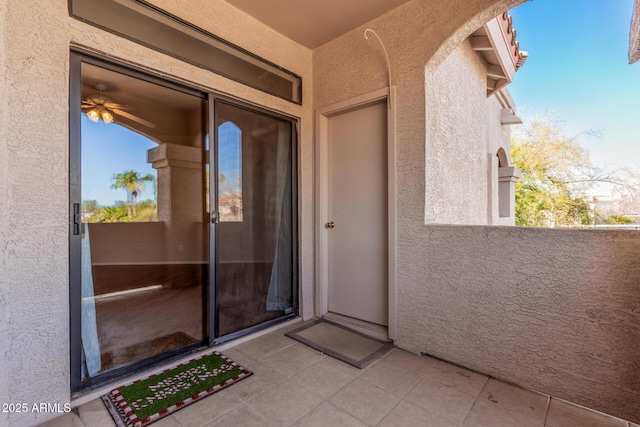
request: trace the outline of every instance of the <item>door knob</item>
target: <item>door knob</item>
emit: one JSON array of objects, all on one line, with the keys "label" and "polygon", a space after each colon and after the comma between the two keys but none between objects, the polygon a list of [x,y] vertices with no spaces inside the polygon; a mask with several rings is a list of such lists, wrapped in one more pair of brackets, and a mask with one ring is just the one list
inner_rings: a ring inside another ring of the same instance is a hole
[{"label": "door knob", "polygon": [[335,227],[335,223],[332,221],[327,223],[326,222],[325,227],[329,229],[333,229]]}]

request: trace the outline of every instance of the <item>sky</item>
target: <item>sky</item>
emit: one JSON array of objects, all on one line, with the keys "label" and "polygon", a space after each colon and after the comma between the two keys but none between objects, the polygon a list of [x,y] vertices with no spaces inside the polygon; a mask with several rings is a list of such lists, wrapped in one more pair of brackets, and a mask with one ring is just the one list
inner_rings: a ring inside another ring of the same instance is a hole
[{"label": "sky", "polygon": [[521,50],[529,52],[529,57],[508,88],[517,106],[517,113],[525,122],[536,116],[551,116],[563,124],[568,136],[589,132],[599,132],[600,138],[586,137],[581,139],[583,146],[590,151],[592,161],[599,165],[630,167],[640,171],[640,63],[630,65],[628,61],[629,35],[633,0],[532,0],[510,10]]},{"label": "sky", "polygon": [[[119,200],[127,201],[127,192],[123,189],[110,189],[113,182],[112,175],[132,169],[143,175],[151,174],[157,178],[157,171],[147,161],[147,150],[158,145],[149,139],[117,124],[107,124],[102,121],[95,123],[91,121],[83,113],[81,123],[81,135],[82,145],[81,149],[82,161],[82,200],[95,200],[101,205],[108,206]],[[154,199],[153,183],[145,183],[146,189],[138,194],[138,200]]]},{"label": "sky", "polygon": [[[127,192],[123,189],[112,189],[113,175],[128,170],[135,170],[142,176],[150,174],[157,178],[157,172],[147,160],[147,151],[157,146],[155,142],[141,135],[115,123],[107,124],[102,121],[95,123],[91,121],[83,114],[81,119],[82,157],[82,200],[96,200],[99,205],[110,206],[119,201],[127,201]],[[218,165],[219,171],[225,175],[229,182],[238,185],[241,172],[241,130],[230,122],[226,122],[219,126],[219,148]],[[138,194],[137,201],[155,199],[153,183],[147,182],[143,191]]]}]

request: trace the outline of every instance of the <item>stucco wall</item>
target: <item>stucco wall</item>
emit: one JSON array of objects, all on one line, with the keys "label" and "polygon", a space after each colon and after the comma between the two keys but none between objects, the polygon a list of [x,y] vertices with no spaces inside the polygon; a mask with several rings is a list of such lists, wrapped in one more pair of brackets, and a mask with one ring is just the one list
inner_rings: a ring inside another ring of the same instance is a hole
[{"label": "stucco wall", "polygon": [[[488,121],[487,136],[487,151],[488,173],[489,176],[488,181],[489,185],[488,192],[490,201],[488,207],[488,225],[515,225],[515,212],[506,217],[500,217],[499,206],[499,179],[498,175],[499,161],[497,155],[500,148],[504,149],[508,164],[503,166],[511,166],[511,160],[510,147],[511,125],[501,125],[501,113],[503,106],[493,97],[495,101],[487,110]],[[515,110],[515,104],[508,93],[508,89],[502,89],[508,96],[511,108]],[[512,204],[515,204],[515,194],[511,192]]]},{"label": "stucco wall", "polygon": [[638,346],[640,340],[638,255],[640,248],[640,235],[614,232],[563,230],[534,230],[511,227],[425,226],[425,167],[429,153],[425,148],[430,144],[425,124],[426,98],[425,76],[435,72],[455,48],[478,27],[520,1],[468,1],[432,2],[415,0],[360,28],[314,50],[314,107],[319,108],[387,86],[386,63],[376,39],[364,40],[363,33],[366,26],[374,29],[384,42],[390,58],[392,84],[397,87],[396,102],[396,250],[397,344],[412,351],[429,353],[514,382],[625,417],[637,419],[639,411]]},{"label": "stucco wall", "polygon": [[[0,63],[3,74],[0,85],[0,234],[2,241],[0,248],[0,359],[2,370],[0,377],[0,402],[65,403],[69,401],[68,200],[69,136],[68,121],[69,83],[69,52],[71,44],[142,67],[156,73],[232,95],[287,114],[301,118],[300,157],[300,174],[302,307],[313,308],[312,291],[312,125],[311,51],[278,34],[221,0],[198,2],[183,0],[157,0],[151,2],[174,14],[302,76],[305,106],[298,106],[189,65],[82,23],[69,17],[66,0],[0,1]],[[8,414],[0,424],[13,426],[34,425],[53,414]],[[5,356],[5,342],[10,346]]]},{"label": "stucco wall", "polygon": [[[425,211],[425,73],[430,74],[474,31],[488,21],[523,0],[454,0],[447,2],[439,2],[428,0],[415,0],[401,6],[357,29],[313,50],[314,108],[319,108],[388,86],[387,69],[383,52],[377,40],[372,37],[367,41],[364,37],[364,31],[367,27],[375,30],[382,40],[388,53],[391,66],[391,84],[396,86],[396,181],[397,195],[395,203],[398,212],[397,235],[398,240],[412,233],[412,228],[424,223]],[[399,268],[404,256],[398,253]]]},{"label": "stucco wall", "polygon": [[[425,167],[425,223],[471,224],[483,225],[488,223],[488,204],[491,199],[489,190],[494,188],[488,180],[489,167],[487,154],[490,136],[490,119],[496,119],[495,112],[497,102],[494,96],[486,98],[486,66],[483,59],[472,50],[469,40],[465,40],[432,72],[426,74],[426,144]],[[501,123],[498,114],[497,123]]]},{"label": "stucco wall", "polygon": [[514,217],[500,217],[498,207],[498,149],[503,148],[509,158],[510,150],[510,126],[501,125],[501,114],[502,106],[495,95],[486,97],[486,63],[471,47],[468,38],[457,48],[435,69],[429,69],[425,76],[426,97],[425,202],[425,223],[473,225],[514,225]]},{"label": "stucco wall", "polygon": [[539,229],[508,227],[424,226],[412,237],[399,242],[402,253],[410,254],[399,273],[401,285],[398,290],[398,346],[417,353],[427,353],[515,383],[628,419],[640,421],[640,270],[640,233],[623,231]]},{"label": "stucco wall", "polygon": [[[8,196],[7,186],[8,174],[8,164],[6,128],[7,107],[6,86],[6,80],[2,74],[0,78],[0,273],[6,270],[6,242],[8,229],[7,224],[8,217],[5,215]],[[7,359],[9,347],[8,312],[8,294],[7,284],[0,276],[0,366],[7,366]],[[6,45],[5,41],[6,21],[6,6],[3,1],[0,5],[0,70],[5,70],[5,63]],[[0,398],[8,395],[8,375],[0,375]],[[8,413],[0,413],[0,425],[7,425]]]}]

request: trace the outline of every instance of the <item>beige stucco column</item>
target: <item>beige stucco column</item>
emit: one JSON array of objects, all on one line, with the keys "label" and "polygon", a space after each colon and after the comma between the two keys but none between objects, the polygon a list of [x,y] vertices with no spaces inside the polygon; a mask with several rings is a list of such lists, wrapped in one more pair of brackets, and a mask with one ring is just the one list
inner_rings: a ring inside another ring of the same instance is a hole
[{"label": "beige stucco column", "polygon": [[521,170],[516,167],[509,166],[507,167],[501,167],[498,169],[499,213],[499,217],[507,217],[515,219],[515,185],[521,176]]},{"label": "beige stucco column", "polygon": [[158,172],[157,181],[157,198],[158,220],[165,223],[178,222],[202,222],[203,209],[202,168],[202,152],[200,148],[190,147],[168,143],[164,143],[148,151],[148,160]]}]

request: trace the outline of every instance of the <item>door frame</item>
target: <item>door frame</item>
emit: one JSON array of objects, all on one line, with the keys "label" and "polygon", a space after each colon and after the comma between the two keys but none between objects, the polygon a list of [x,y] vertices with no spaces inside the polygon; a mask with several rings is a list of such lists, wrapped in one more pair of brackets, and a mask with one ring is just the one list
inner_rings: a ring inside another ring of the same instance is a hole
[{"label": "door frame", "polygon": [[[162,77],[158,74],[122,62],[112,58],[106,58],[81,48],[71,47],[69,61],[69,195],[69,228],[68,232],[69,258],[69,300],[70,390],[73,397],[83,394],[96,387],[107,384],[123,376],[137,373],[166,361],[174,359],[197,349],[206,348],[207,340],[205,339],[181,348],[162,353],[106,372],[89,378],[82,378],[82,321],[81,256],[80,207],[82,203],[81,190],[81,168],[82,164],[81,153],[81,104],[76,100],[81,99],[82,64],[86,63],[113,72],[139,79],[206,100],[209,92],[205,90]],[[211,293],[206,291],[203,295],[203,309],[208,310],[211,305]],[[204,312],[203,317],[203,328],[208,336],[209,312]]]},{"label": "door frame", "polygon": [[[211,213],[215,213],[215,220],[210,221],[210,271],[209,278],[211,295],[209,310],[209,347],[214,347],[229,341],[264,329],[300,315],[300,288],[299,257],[300,245],[299,214],[300,210],[298,189],[299,183],[299,159],[298,131],[299,119],[279,112],[228,97],[219,95],[214,92],[209,91],[209,111],[210,141],[209,151],[210,181]],[[216,270],[217,266],[216,234],[219,223],[218,186],[218,165],[217,161],[218,151],[218,128],[216,120],[216,109],[221,102],[258,114],[291,123],[291,156],[292,178],[291,189],[292,205],[292,277],[293,311],[275,319],[268,320],[241,330],[219,336],[219,300]]]},{"label": "door frame", "polygon": [[[298,192],[300,187],[300,147],[299,136],[300,118],[274,109],[247,101],[192,82],[182,82],[149,69],[114,58],[108,58],[86,49],[74,46],[70,49],[69,64],[69,186],[68,192],[69,224],[68,236],[69,258],[69,332],[70,390],[73,397],[81,396],[96,388],[110,384],[116,379],[137,374],[166,362],[178,359],[194,351],[209,349],[228,341],[262,330],[300,315],[301,293],[301,281],[299,264],[300,256],[300,222],[301,198]],[[209,148],[205,154],[210,166],[209,176],[211,212],[218,212],[217,199],[217,179],[216,148],[217,128],[215,124],[215,106],[218,101],[226,102],[251,111],[290,122],[292,130],[291,141],[292,156],[291,160],[292,174],[292,243],[293,311],[282,316],[221,337],[215,337],[217,303],[215,275],[216,261],[215,234],[217,230],[210,218],[204,220],[209,223],[209,289],[203,297],[205,305],[204,326],[208,336],[202,341],[118,368],[90,378],[82,379],[81,290],[81,236],[74,233],[74,223],[79,219],[75,217],[74,205],[81,206],[81,104],[75,100],[81,99],[81,63],[86,63],[129,76],[137,78],[191,95],[198,96],[208,101],[207,121],[209,132]]]},{"label": "door frame", "polygon": [[396,183],[395,150],[395,87],[384,88],[361,95],[316,110],[315,149],[315,236],[316,268],[315,313],[317,317],[321,317],[328,312],[329,289],[328,276],[328,234],[323,224],[329,221],[328,212],[328,156],[329,118],[334,115],[342,113],[355,108],[368,106],[385,99],[388,110],[387,115],[387,185],[388,275],[387,279],[388,287],[388,334],[390,339],[394,340],[396,336]]}]

